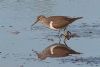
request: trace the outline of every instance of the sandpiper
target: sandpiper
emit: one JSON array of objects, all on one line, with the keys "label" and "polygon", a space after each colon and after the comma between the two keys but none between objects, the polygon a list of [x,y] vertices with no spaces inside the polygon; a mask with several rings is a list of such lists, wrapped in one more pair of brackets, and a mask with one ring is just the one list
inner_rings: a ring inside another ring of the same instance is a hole
[{"label": "sandpiper", "polygon": [[68,47],[67,47],[63,44],[56,43],[54,44],[53,44],[44,49],[43,51],[39,53],[35,51],[35,52],[40,60],[43,60],[47,58],[48,57],[53,57],[51,58],[56,57],[54,58],[61,57],[65,57],[70,55],[71,54],[82,54],[80,53],[75,51]]},{"label": "sandpiper", "polygon": [[[38,15],[36,22],[32,24],[31,28],[33,28],[33,25],[37,23],[38,22],[42,23],[42,24],[51,29],[55,30],[59,30],[59,32],[62,28],[65,32],[66,28],[67,27],[69,27],[67,26],[76,20],[83,18],[84,17],[75,17],[61,16],[50,16],[48,17],[41,15],[39,17]],[[66,31],[65,34],[67,34]],[[69,32],[69,31],[68,30],[68,32]]]}]

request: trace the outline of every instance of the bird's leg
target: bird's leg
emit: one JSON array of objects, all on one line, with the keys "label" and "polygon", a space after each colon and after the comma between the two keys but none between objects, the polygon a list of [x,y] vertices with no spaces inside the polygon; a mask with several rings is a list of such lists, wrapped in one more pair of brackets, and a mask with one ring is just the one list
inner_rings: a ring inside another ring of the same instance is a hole
[{"label": "bird's leg", "polygon": [[69,40],[71,37],[71,32],[70,31],[66,31],[66,26],[64,29],[64,35],[63,33],[64,37],[64,42],[67,38]]},{"label": "bird's leg", "polygon": [[68,32],[64,33],[64,40],[65,42],[67,38],[68,41],[71,37],[71,32],[70,31],[66,31]]},{"label": "bird's leg", "polygon": [[68,47],[68,45],[67,45],[65,40],[63,41],[66,47]]},{"label": "bird's leg", "polygon": [[58,32],[59,43],[60,45],[61,40],[60,29]]},{"label": "bird's leg", "polygon": [[66,41],[64,41],[65,46],[70,50],[72,50],[66,43]]},{"label": "bird's leg", "polygon": [[60,35],[60,29],[58,32],[58,35]]},{"label": "bird's leg", "polygon": [[64,31],[64,35],[67,35],[67,30],[65,26]]},{"label": "bird's leg", "polygon": [[64,35],[63,33],[64,38],[64,42],[65,42],[67,38],[67,34],[66,27],[64,29]]}]

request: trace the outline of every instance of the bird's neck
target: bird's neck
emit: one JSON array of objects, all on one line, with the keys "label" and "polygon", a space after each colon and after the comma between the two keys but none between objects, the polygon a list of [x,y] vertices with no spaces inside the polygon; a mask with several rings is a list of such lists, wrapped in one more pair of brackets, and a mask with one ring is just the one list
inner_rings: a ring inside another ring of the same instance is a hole
[{"label": "bird's neck", "polygon": [[50,22],[49,21],[48,19],[44,18],[43,18],[42,22],[41,20],[42,24],[43,24],[48,27],[49,27]]}]

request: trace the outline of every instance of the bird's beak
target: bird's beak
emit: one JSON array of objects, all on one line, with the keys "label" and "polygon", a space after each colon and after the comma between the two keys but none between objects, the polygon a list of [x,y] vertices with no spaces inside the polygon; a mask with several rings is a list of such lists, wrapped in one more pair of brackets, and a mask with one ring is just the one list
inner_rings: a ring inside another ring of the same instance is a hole
[{"label": "bird's beak", "polygon": [[33,26],[38,22],[38,20],[34,22],[31,26],[31,30],[33,30]]}]

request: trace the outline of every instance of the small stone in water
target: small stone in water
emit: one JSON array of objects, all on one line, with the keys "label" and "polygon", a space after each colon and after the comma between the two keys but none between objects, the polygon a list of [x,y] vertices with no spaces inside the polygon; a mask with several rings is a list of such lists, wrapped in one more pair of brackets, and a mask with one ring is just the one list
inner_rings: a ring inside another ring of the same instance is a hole
[{"label": "small stone in water", "polygon": [[14,27],[10,25],[9,27]]},{"label": "small stone in water", "polygon": [[16,34],[16,35],[20,33],[19,31],[14,31],[10,33],[15,34]]}]

